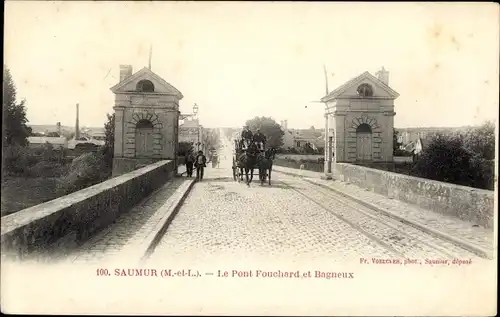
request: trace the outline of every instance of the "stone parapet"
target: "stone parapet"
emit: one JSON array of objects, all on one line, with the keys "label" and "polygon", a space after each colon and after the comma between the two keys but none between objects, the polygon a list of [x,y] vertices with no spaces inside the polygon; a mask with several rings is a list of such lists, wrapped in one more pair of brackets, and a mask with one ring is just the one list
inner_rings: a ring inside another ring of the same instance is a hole
[{"label": "stone parapet", "polygon": [[453,217],[489,228],[493,228],[494,218],[494,192],[492,191],[463,186],[416,177],[345,163],[337,163],[335,166],[335,177],[341,180],[403,202],[417,205],[422,208]]}]

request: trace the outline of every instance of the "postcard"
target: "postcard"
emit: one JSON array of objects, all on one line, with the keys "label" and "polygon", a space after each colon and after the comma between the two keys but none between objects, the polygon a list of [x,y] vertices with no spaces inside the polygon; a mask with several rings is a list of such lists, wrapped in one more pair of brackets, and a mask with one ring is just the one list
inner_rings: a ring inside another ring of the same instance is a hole
[{"label": "postcard", "polygon": [[497,210],[499,73],[499,6],[493,3],[363,2],[330,2],[6,1],[5,9],[1,213],[1,308],[4,313],[135,315],[446,316],[489,316],[497,314]]}]

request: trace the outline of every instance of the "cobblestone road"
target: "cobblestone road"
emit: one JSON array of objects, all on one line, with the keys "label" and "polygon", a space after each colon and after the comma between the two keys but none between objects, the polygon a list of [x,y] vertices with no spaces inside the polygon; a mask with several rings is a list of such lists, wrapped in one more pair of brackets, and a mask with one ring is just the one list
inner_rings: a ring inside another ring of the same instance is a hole
[{"label": "cobblestone road", "polygon": [[150,259],[151,262],[162,263],[173,261],[182,261],[186,263],[209,261],[241,261],[258,260],[271,257],[276,260],[280,258],[295,261],[327,260],[333,262],[360,261],[360,257],[377,258],[414,258],[422,260],[426,258],[437,259],[458,257],[463,258],[477,258],[474,254],[400,223],[388,227],[384,222],[390,220],[377,215],[382,221],[377,220],[364,214],[372,211],[362,206],[348,205],[339,202],[342,197],[332,192],[327,192],[301,179],[279,173],[273,174],[272,186],[262,186],[255,180],[249,188],[243,183],[237,183],[232,179],[230,146],[222,156],[227,158],[218,169],[207,168],[205,181],[196,184]]}]

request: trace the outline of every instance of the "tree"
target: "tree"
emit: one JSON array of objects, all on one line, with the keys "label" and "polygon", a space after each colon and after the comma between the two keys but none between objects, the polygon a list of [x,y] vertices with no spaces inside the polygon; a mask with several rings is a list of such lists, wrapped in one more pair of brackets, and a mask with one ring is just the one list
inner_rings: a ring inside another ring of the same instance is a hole
[{"label": "tree", "polygon": [[402,143],[398,141],[399,134],[399,130],[398,132],[394,127],[393,132],[393,154],[395,155],[398,151]]},{"label": "tree", "polygon": [[3,78],[4,82],[3,91],[3,118],[2,122],[4,146],[13,145],[18,145],[25,146],[28,142],[27,138],[31,135],[32,129],[26,125],[28,121],[26,115],[25,100],[24,100],[17,104],[17,90],[13,80],[9,69],[4,64]]},{"label": "tree", "polygon": [[466,131],[463,137],[464,144],[464,148],[472,154],[470,155],[476,156],[479,158],[487,160],[495,160],[495,126],[493,122],[489,121],[478,127],[475,127]]},{"label": "tree", "polygon": [[475,172],[473,178],[473,186],[475,187],[493,190],[494,188],[494,178],[495,140],[495,126],[493,122],[489,121],[482,125],[468,130],[462,135],[463,145],[464,149],[470,154],[470,163]]},{"label": "tree", "polygon": [[102,153],[104,157],[105,165],[110,171],[112,167],[112,161],[114,153],[114,143],[115,121],[115,113],[111,114],[113,115],[107,114],[107,120],[104,126],[105,132],[105,143],[102,149]]},{"label": "tree", "polygon": [[301,148],[302,151],[306,154],[313,154],[317,152],[313,149],[313,148],[309,142],[306,142]]},{"label": "tree", "polygon": [[276,121],[271,118],[267,117],[256,117],[246,121],[246,125],[250,128],[251,131],[255,133],[258,128],[266,136],[267,140],[267,148],[273,148],[280,149],[283,145],[283,137],[284,133],[281,128],[281,127]]}]

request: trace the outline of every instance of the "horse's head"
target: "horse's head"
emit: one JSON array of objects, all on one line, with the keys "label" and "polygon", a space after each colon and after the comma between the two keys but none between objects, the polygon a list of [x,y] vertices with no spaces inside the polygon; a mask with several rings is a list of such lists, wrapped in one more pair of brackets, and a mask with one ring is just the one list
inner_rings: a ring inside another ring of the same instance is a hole
[{"label": "horse's head", "polygon": [[275,155],[276,151],[274,148],[270,148],[268,149],[267,149],[265,153],[265,157],[268,159],[272,159],[273,160],[275,159]]},{"label": "horse's head", "polygon": [[256,155],[257,151],[257,147],[255,143],[253,142],[251,142],[247,149],[247,154],[254,156]]}]

